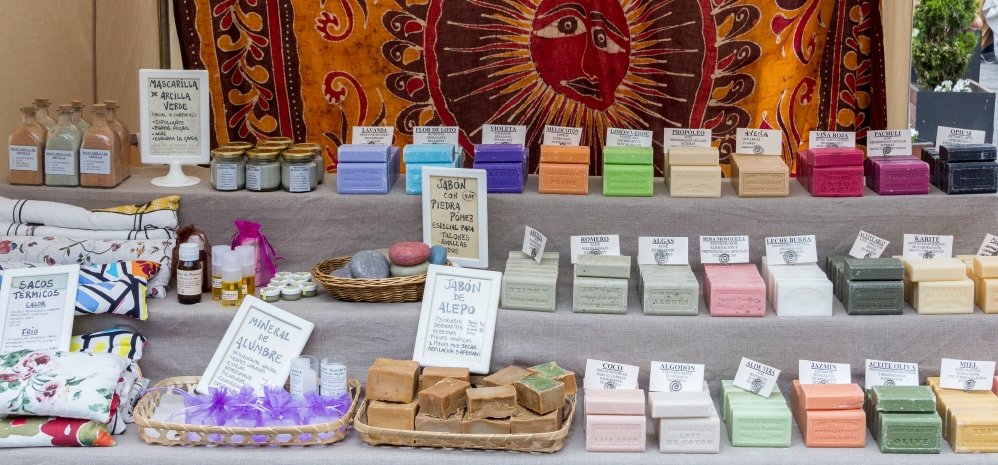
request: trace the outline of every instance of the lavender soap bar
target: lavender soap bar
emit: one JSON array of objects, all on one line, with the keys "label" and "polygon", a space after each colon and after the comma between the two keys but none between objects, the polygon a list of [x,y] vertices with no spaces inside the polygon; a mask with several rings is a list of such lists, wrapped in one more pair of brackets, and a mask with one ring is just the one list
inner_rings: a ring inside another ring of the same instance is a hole
[{"label": "lavender soap bar", "polygon": [[388,194],[400,174],[398,147],[383,145],[349,144],[340,146],[338,153],[337,188],[339,194]]},{"label": "lavender soap bar", "polygon": [[488,193],[522,193],[527,177],[527,164],[528,148],[519,145],[507,144],[481,144],[475,146],[474,168],[486,170],[488,183]]}]

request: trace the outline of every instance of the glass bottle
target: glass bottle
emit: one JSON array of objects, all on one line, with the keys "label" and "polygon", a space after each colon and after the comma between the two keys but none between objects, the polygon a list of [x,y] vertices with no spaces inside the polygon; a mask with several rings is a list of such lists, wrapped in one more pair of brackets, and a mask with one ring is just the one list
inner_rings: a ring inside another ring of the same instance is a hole
[{"label": "glass bottle", "polygon": [[79,152],[82,141],[82,133],[78,127],[73,124],[73,108],[69,105],[60,105],[58,112],[59,119],[58,123],[48,135],[45,146],[44,169],[46,186],[71,187],[79,186]]},{"label": "glass bottle", "polygon": [[94,104],[93,109],[95,115],[94,122],[84,134],[80,152],[80,185],[84,187],[94,187],[109,188],[117,186],[123,179],[120,174],[120,168],[121,148],[118,135],[107,123],[107,112],[105,104]]},{"label": "glass bottle", "polygon": [[34,99],[34,106],[36,109],[36,120],[48,130],[51,131],[58,122],[51,116],[49,114],[48,110],[51,105],[49,99],[40,98]]},{"label": "glass bottle", "polygon": [[107,110],[107,123],[115,132],[119,137],[121,151],[121,155],[118,160],[120,164],[119,172],[121,176],[122,182],[130,177],[131,161],[131,134],[126,126],[117,117],[117,111],[119,107],[117,100],[104,100]]},{"label": "glass bottle", "polygon": [[340,397],[346,394],[348,390],[347,369],[345,361],[343,357],[339,355],[333,355],[321,360],[321,377],[320,394],[323,396]]},{"label": "glass bottle", "polygon": [[26,107],[21,109],[22,115],[22,123],[15,127],[9,138],[9,183],[20,185],[42,185],[44,181],[43,162],[47,132],[46,128],[36,120],[36,107]]},{"label": "glass bottle", "polygon": [[83,116],[83,112],[85,105],[79,100],[73,100],[70,102],[73,112],[73,116],[72,120],[73,124],[77,126],[80,130],[81,134],[85,133],[91,124]]},{"label": "glass bottle", "polygon": [[212,300],[219,301],[221,300],[222,279],[221,270],[222,270],[223,258],[226,254],[231,253],[231,247],[227,245],[217,245],[212,247],[211,278]]},{"label": "glass bottle", "polygon": [[180,304],[189,305],[201,303],[202,291],[203,269],[199,257],[200,251],[197,244],[188,242],[180,244],[178,254],[179,262],[177,266],[177,289],[178,301]]},{"label": "glass bottle", "polygon": [[256,295],[255,273],[256,261],[256,247],[249,245],[237,246],[234,250],[239,256],[242,273],[242,279],[241,277],[243,295]]},{"label": "glass bottle", "polygon": [[244,297],[242,290],[242,269],[238,254],[234,252],[223,255],[221,275],[222,276],[221,299],[222,307],[239,307]]}]

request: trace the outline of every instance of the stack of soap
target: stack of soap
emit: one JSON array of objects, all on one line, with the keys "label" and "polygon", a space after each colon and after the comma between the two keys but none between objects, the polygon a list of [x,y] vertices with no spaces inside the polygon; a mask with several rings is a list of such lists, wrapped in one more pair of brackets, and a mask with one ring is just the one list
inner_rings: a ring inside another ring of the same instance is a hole
[{"label": "stack of soap", "polygon": [[798,380],[793,380],[793,388],[792,409],[806,447],[831,448],[865,448],[867,423],[864,408],[864,391],[856,384],[800,384]]},{"label": "stack of soap", "polygon": [[939,156],[939,149],[935,147],[927,147],[922,149],[921,160],[925,162],[929,165],[930,173],[930,183],[935,186],[939,186],[939,174],[941,170]]},{"label": "stack of soap", "polygon": [[842,284],[838,294],[848,314],[853,315],[900,315],[904,310],[904,263],[896,258],[866,258],[862,259],[839,257],[831,260],[829,270],[829,276],[834,282],[838,280]]},{"label": "stack of soap", "polygon": [[485,169],[487,177],[487,188],[489,193],[522,193],[527,178],[528,170],[527,164],[529,151],[525,146],[511,144],[481,144],[474,147],[474,169]]},{"label": "stack of soap", "polygon": [[403,156],[406,168],[406,193],[412,195],[418,195],[422,193],[422,167],[441,167],[460,168],[463,163],[463,157],[460,148],[447,144],[409,144],[404,149]]},{"label": "stack of soap", "polygon": [[719,150],[711,147],[671,147],[666,157],[666,162],[668,166],[668,179],[671,197],[688,197],[703,198],[720,197],[722,172],[719,163]]},{"label": "stack of soap", "polygon": [[732,446],[737,447],[760,447],[789,448],[791,444],[792,415],[784,397],[777,386],[768,398],[766,398],[734,386],[732,380],[723,380],[720,409]]},{"label": "stack of soap", "polygon": [[965,314],[974,312],[975,295],[974,282],[967,275],[966,265],[958,258],[939,258],[937,259],[910,259],[904,261],[906,294],[908,301],[919,314]]},{"label": "stack of soap", "polygon": [[527,368],[531,373],[563,383],[563,390],[566,397],[573,397],[577,395],[578,388],[574,372],[563,369],[554,362],[549,362],[544,364],[534,366]]},{"label": "stack of soap", "polygon": [[419,386],[419,363],[411,360],[395,360],[378,358],[368,370],[366,393],[369,401],[367,413],[368,424],[373,427],[402,430],[414,430],[416,416],[419,409],[419,402],[417,398],[417,390]]},{"label": "stack of soap", "polygon": [[762,274],[768,290],[768,297],[778,316],[787,317],[832,316],[834,297],[832,282],[828,279],[823,271],[815,264],[768,265],[767,259],[763,256],[762,263]]},{"label": "stack of soap", "polygon": [[931,388],[927,386],[876,386],[867,390],[865,406],[869,428],[882,453],[931,454],[941,453],[941,439],[942,423],[936,409],[936,399]]},{"label": "stack of soap", "polygon": [[928,194],[930,183],[930,169],[929,164],[913,156],[888,156],[884,157],[868,157],[865,163],[866,185],[879,195],[911,195]]},{"label": "stack of soap", "polygon": [[585,389],[586,451],[591,452],[644,452],[646,440],[645,395],[643,389],[618,389],[614,390],[594,389]]},{"label": "stack of soap", "polygon": [[661,392],[649,392],[648,397],[649,408],[659,440],[660,453],[719,453],[720,437],[720,419],[712,401],[706,381],[701,391]]},{"label": "stack of soap", "polygon": [[506,309],[554,312],[556,308],[556,299],[559,259],[559,254],[555,252],[544,252],[540,264],[520,251],[510,251],[502,281],[501,306]]},{"label": "stack of soap", "polygon": [[813,197],[862,197],[864,190],[864,153],[854,148],[821,148],[819,149],[809,149],[801,152],[797,167],[797,179]]},{"label": "stack of soap", "polygon": [[573,299],[573,311],[579,313],[599,313],[626,314],[631,261],[631,257],[627,256],[595,255],[580,255],[574,268]]},{"label": "stack of soap", "polygon": [[972,268],[968,271],[971,273],[971,279],[975,281],[976,293],[976,303],[982,309],[984,313],[998,313],[998,257],[992,256],[987,257],[983,256],[973,256]]},{"label": "stack of soap", "polygon": [[765,316],[766,306],[766,285],[757,268],[751,264],[743,264],[721,265],[705,264],[704,297],[711,316],[742,316],[761,317]]},{"label": "stack of soap", "polygon": [[603,153],[604,162],[603,179],[603,196],[632,197],[651,197],[653,193],[653,161],[654,155],[652,147],[605,147]]},{"label": "stack of soap", "polygon": [[387,194],[399,177],[400,172],[398,147],[383,145],[355,144],[341,145],[338,150],[337,191],[341,194]]},{"label": "stack of soap", "polygon": [[644,314],[649,315],[682,315],[697,316],[699,309],[699,284],[692,270],[689,265],[639,265],[639,283],[638,294],[640,298]]},{"label": "stack of soap", "polygon": [[731,183],[739,197],[789,197],[789,168],[780,156],[741,154],[732,154],[731,159]]},{"label": "stack of soap", "polygon": [[542,145],[540,150],[539,181],[538,191],[543,194],[565,194],[588,195],[589,181],[590,148],[581,146],[568,146]]},{"label": "stack of soap", "polygon": [[998,399],[992,391],[968,391],[940,388],[938,377],[931,377],[926,380],[936,396],[937,411],[942,421],[942,434],[955,453],[991,453],[998,452],[998,403]]},{"label": "stack of soap", "polygon": [[943,145],[939,147],[939,176],[936,184],[939,189],[948,194],[970,194],[993,193],[998,192],[998,163],[996,159],[998,151],[994,145],[986,144],[969,144],[967,145]]}]

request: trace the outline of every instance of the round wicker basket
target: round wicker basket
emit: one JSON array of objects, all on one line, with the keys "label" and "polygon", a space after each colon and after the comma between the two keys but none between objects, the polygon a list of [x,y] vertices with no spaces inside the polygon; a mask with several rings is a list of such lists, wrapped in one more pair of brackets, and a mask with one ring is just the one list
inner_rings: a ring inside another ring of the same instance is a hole
[{"label": "round wicker basket", "polygon": [[322,284],[330,294],[340,300],[354,302],[396,303],[421,301],[423,294],[426,278],[426,274],[404,277],[396,277],[381,279],[361,279],[341,278],[333,276],[333,272],[348,265],[351,257],[345,256],[322,261],[314,266],[312,272],[314,280]]}]

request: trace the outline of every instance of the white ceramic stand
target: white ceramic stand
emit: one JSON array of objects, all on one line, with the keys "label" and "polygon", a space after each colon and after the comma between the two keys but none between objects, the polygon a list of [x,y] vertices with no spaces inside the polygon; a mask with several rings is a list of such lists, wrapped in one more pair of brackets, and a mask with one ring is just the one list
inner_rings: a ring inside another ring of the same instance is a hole
[{"label": "white ceramic stand", "polygon": [[151,184],[162,187],[187,187],[197,185],[202,181],[199,178],[185,175],[180,162],[171,162],[169,165],[170,169],[166,176],[158,177],[151,180]]}]

